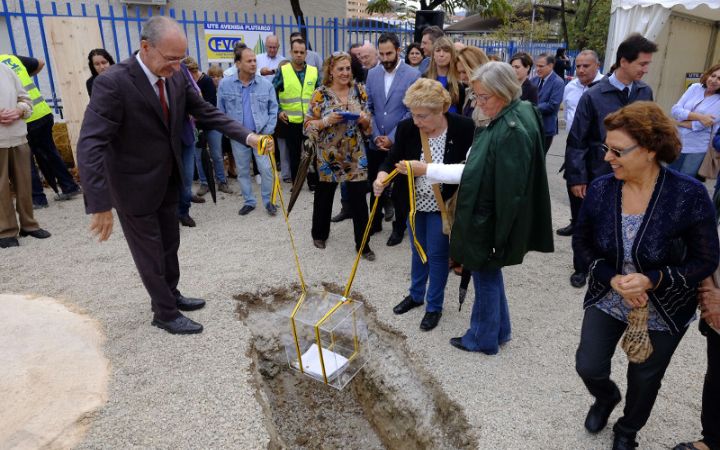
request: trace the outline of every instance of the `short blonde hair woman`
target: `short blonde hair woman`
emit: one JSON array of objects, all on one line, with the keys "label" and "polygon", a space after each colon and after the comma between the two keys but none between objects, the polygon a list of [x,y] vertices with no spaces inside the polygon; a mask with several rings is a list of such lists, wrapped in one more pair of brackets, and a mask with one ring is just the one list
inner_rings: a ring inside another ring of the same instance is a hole
[{"label": "short blonde hair woman", "polygon": [[[451,96],[438,81],[421,77],[408,89],[403,100],[413,117],[399,122],[396,130],[395,141],[380,169],[373,185],[374,195],[379,196],[384,188],[383,181],[401,160],[427,160],[423,154],[423,139],[427,139],[430,154],[433,162],[444,164],[459,164],[464,161],[467,150],[472,143],[474,125],[471,119],[447,111],[451,104]],[[424,176],[416,176],[415,181],[416,214],[415,219],[415,237],[427,254],[427,262],[423,263],[416,249],[412,245],[411,270],[411,281],[408,295],[394,309],[395,314],[403,314],[414,308],[426,303],[426,313],[420,324],[421,330],[428,331],[436,327],[441,317],[448,274],[448,236],[444,234],[440,207],[432,187]],[[407,183],[399,180],[395,185],[393,194],[401,198],[408,198]],[[443,201],[448,199],[456,192],[457,186],[444,184],[440,188]]]}]

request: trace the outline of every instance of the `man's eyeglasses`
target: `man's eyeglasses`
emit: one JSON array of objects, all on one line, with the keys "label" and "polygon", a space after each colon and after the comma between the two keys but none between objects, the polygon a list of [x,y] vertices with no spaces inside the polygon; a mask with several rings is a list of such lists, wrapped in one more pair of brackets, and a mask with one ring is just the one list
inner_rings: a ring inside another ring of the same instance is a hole
[{"label": "man's eyeglasses", "polygon": [[185,55],[178,57],[169,57],[164,55],[157,47],[153,46],[152,47],[169,63],[177,63],[181,61],[185,58]]},{"label": "man's eyeglasses", "polygon": [[611,147],[603,143],[601,147],[605,153],[612,152],[616,157],[620,158],[626,155],[634,150],[639,147],[639,143],[632,146],[628,147],[624,149],[620,149]]}]

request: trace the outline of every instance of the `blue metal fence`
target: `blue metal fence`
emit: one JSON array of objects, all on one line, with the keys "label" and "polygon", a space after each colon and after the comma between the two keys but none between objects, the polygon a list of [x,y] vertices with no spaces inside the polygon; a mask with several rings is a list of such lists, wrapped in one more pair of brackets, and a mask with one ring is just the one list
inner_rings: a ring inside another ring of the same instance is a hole
[{"label": "blue metal fence", "polygon": [[[212,22],[255,25],[272,25],[280,41],[280,53],[287,54],[290,33],[301,30],[293,16],[274,16],[240,13],[200,11],[160,7],[155,13],[152,7],[137,6],[116,8],[111,5],[101,6],[100,4],[73,6],[69,3],[23,0],[12,2],[17,8],[8,8],[8,0],[1,0],[2,8],[0,12],[0,37],[5,26],[9,39],[7,43],[0,41],[0,53],[7,52],[34,57],[41,57],[47,62],[46,69],[34,80],[42,92],[51,97],[47,99],[59,113],[62,104],[57,95],[50,55],[48,49],[43,22],[43,17],[93,17],[97,19],[103,46],[119,61],[130,56],[138,46],[142,22],[155,14],[172,17],[180,23],[188,37],[188,54],[194,56],[202,67],[208,67],[202,35],[205,23]],[[306,17],[304,26],[310,47],[323,56],[339,50],[346,50],[352,43],[375,42],[382,32],[395,32],[404,46],[413,41],[414,27],[409,23],[393,24],[364,19]],[[496,54],[505,60],[516,51],[523,50],[535,54],[545,51],[554,51],[558,43],[536,43],[518,46],[512,41],[507,42],[470,39],[465,43],[483,48],[488,54]],[[83,59],[87,55],[77,55]]]}]

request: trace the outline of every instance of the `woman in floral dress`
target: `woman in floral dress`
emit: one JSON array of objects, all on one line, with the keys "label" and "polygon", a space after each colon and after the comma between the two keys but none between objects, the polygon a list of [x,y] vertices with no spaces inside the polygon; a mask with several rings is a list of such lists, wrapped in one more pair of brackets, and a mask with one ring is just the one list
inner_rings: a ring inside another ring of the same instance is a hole
[{"label": "woman in floral dress", "polygon": [[[368,189],[367,176],[366,137],[371,135],[371,121],[367,106],[367,95],[363,85],[354,83],[352,76],[350,54],[338,52],[329,57],[323,65],[323,84],[313,93],[305,120],[305,132],[313,141],[316,147],[316,161],[319,178],[319,183],[314,193],[312,228],[313,244],[320,249],[324,249],[329,235],[333,200],[338,183],[346,182],[349,200],[352,212],[355,244],[355,249],[359,251],[368,218],[368,206],[366,200]],[[371,261],[375,259],[375,255],[367,244],[363,250],[363,257]]]}]

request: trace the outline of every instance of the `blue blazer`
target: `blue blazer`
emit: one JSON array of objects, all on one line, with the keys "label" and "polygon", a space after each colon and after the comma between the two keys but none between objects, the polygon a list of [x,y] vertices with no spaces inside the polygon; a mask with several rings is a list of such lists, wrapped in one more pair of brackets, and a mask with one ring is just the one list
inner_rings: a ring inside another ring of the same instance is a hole
[{"label": "blue blazer", "polygon": [[380,64],[369,70],[366,82],[366,89],[368,96],[368,108],[372,115],[372,136],[370,145],[372,149],[378,150],[373,141],[380,136],[388,136],[394,144],[396,128],[399,122],[410,117],[410,112],[403,102],[406,91],[420,76],[420,72],[401,61],[390,88],[388,97],[385,96],[384,78],[385,70]]},{"label": "blue blazer", "polygon": [[[563,98],[565,83],[555,72],[551,73],[543,84],[542,89],[538,89],[538,102],[537,106],[542,116],[544,132],[546,136],[553,136],[558,134],[558,114]],[[539,86],[540,78],[535,76],[532,81],[535,86]]]}]

